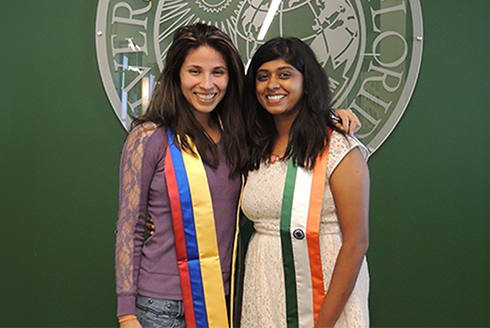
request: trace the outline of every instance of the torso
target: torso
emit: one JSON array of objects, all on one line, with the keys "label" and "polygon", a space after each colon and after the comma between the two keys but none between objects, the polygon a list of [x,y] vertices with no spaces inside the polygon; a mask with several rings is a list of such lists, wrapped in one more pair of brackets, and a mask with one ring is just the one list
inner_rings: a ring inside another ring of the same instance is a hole
[{"label": "torso", "polygon": [[[258,170],[249,173],[242,200],[242,209],[247,217],[254,222],[255,233],[249,243],[245,265],[244,294],[242,316],[242,327],[286,327],[284,279],[281,244],[279,233],[283,191],[286,177],[287,165],[284,161],[279,161],[273,164],[262,164]],[[334,200],[328,182],[329,177],[343,157],[353,148],[359,145],[354,139],[346,139],[341,135],[334,132],[331,139],[320,227],[320,242],[325,289],[327,290],[338,252],[342,244],[341,234],[336,213]],[[369,281],[366,262],[362,268],[359,281],[346,308],[348,313],[340,318],[338,327],[363,327],[368,319],[367,303],[368,285]],[[342,322],[358,322],[362,324],[342,325]],[[351,313],[360,313],[360,317]]]}]

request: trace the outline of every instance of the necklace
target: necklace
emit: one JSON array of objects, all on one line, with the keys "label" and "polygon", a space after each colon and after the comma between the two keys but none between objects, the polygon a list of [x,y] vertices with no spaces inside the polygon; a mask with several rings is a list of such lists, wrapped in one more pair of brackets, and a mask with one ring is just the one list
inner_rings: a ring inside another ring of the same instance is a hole
[{"label": "necklace", "polygon": [[281,159],[284,157],[284,153],[280,154],[272,154],[270,157],[269,162],[272,164]]}]

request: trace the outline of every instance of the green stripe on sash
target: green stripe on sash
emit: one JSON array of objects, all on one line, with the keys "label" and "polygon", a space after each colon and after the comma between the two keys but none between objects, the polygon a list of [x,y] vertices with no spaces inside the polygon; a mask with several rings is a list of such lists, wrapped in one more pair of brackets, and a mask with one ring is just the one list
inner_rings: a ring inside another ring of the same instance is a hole
[{"label": "green stripe on sash", "polygon": [[[298,326],[298,310],[297,303],[296,280],[292,245],[290,229],[291,218],[294,189],[296,179],[297,167],[289,160],[285,184],[281,214],[281,219],[280,228],[285,280],[286,305],[287,317],[287,326],[293,328]],[[289,254],[289,256],[285,256],[285,254]]]}]

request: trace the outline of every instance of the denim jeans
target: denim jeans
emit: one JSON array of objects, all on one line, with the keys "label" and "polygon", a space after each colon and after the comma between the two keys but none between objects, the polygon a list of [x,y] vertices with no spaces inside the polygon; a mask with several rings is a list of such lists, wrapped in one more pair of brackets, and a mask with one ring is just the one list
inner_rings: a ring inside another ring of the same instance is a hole
[{"label": "denim jeans", "polygon": [[166,300],[151,298],[139,295],[138,294],[136,305],[137,318],[143,328],[186,328],[185,321],[183,303],[182,301]]}]

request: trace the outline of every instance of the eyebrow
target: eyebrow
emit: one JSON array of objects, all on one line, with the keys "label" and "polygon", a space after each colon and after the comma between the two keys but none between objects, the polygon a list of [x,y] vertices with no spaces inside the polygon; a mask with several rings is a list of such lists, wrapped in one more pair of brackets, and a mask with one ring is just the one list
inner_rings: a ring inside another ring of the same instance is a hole
[{"label": "eyebrow", "polygon": [[[282,66],[278,68],[277,67],[277,71],[283,71],[281,70],[291,69],[297,71],[293,66]],[[259,72],[269,72],[269,70],[265,69],[260,69],[256,72],[258,73]]]},{"label": "eyebrow", "polygon": [[[202,69],[202,66],[197,65],[193,64],[191,64],[184,67],[189,68],[197,68]],[[222,69],[227,70],[227,67],[225,66],[216,66],[211,69]]]}]

